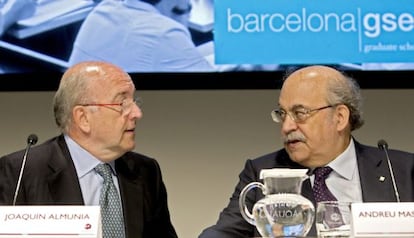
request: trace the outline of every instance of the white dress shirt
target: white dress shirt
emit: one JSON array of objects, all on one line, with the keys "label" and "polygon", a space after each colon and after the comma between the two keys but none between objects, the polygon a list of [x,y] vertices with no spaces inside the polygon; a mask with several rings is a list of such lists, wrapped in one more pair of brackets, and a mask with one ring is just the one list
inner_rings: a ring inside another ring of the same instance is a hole
[{"label": "white dress shirt", "polygon": [[[98,164],[103,162],[100,161],[79,145],[66,134],[64,137],[74,164],[79,181],[85,205],[99,205],[99,201],[101,188],[103,184],[103,177],[97,173],[94,169]],[[112,169],[112,175],[115,186],[119,194],[119,188],[118,181],[116,176],[114,167],[114,163],[109,163]]]},{"label": "white dress shirt", "polygon": [[[338,201],[357,202],[362,202],[362,191],[361,187],[354,142],[352,138],[347,149],[336,158],[328,164],[326,165],[332,168],[333,170],[330,174],[326,180],[326,184],[331,193],[336,197]],[[314,177],[312,174],[311,179],[312,185],[313,187]]]}]

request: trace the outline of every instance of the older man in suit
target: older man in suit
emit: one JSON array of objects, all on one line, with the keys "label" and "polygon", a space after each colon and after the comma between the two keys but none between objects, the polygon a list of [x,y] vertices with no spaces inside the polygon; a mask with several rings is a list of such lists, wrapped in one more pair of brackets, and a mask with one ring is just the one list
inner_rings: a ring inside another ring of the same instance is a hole
[{"label": "older man in suit", "polygon": [[[68,69],[63,76],[54,98],[55,119],[63,134],[53,138],[38,146],[33,147],[29,155],[23,175],[20,190],[16,200],[16,205],[101,205],[104,238],[115,237],[151,238],[156,237],[173,238],[178,237],[171,222],[167,202],[167,194],[157,161],[144,155],[132,152],[135,146],[135,131],[136,123],[143,115],[135,97],[135,87],[129,75],[113,64],[102,62],[82,62]],[[12,204],[23,156],[23,150],[0,158],[0,204]],[[116,204],[108,207],[107,204]]]},{"label": "older man in suit", "polygon": [[[335,69],[324,66],[308,66],[295,71],[284,81],[279,98],[278,108],[272,112],[273,120],[281,125],[281,133],[284,144],[284,149],[247,161],[243,170],[240,174],[240,179],[227,207],[222,211],[216,224],[204,230],[198,238],[227,238],[256,237],[260,235],[254,226],[244,220],[239,209],[239,193],[249,182],[260,181],[260,170],[279,167],[292,168],[308,168],[311,174],[310,179],[305,180],[302,187],[302,194],[315,203],[316,199],[312,189],[315,183],[315,176],[313,172],[323,167],[329,167],[332,171],[324,182],[337,201],[362,202],[392,202],[397,200],[384,152],[377,148],[361,144],[353,138],[352,131],[363,125],[362,114],[362,101],[359,87],[355,81]],[[389,154],[395,173],[395,179],[399,192],[399,200],[404,201],[414,201],[414,154],[390,149]],[[251,209],[256,202],[263,197],[261,190],[257,189],[247,194],[246,205]],[[309,234],[315,235],[314,225]]]}]

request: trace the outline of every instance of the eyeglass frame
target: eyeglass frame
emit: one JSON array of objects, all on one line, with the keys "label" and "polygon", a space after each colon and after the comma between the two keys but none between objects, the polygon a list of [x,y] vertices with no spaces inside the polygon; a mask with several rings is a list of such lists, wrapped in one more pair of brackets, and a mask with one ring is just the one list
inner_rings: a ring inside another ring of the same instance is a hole
[{"label": "eyeglass frame", "polygon": [[[304,107],[299,107],[293,110],[297,110],[294,112],[291,110],[287,111],[283,109],[275,109],[271,111],[271,116],[274,122],[279,123],[283,123],[286,119],[286,115],[288,115],[294,122],[299,123],[303,123],[310,117],[315,113],[325,109],[335,107],[339,105],[340,103],[336,104],[331,104],[313,109],[311,109]],[[303,119],[298,118],[297,113],[303,113]],[[284,112],[285,116],[282,116],[281,112]],[[304,111],[299,111],[299,110],[303,110]]]},{"label": "eyeglass frame", "polygon": [[[78,106],[86,106],[84,107],[93,106],[97,106],[107,108],[111,110],[115,111],[121,114],[122,115],[128,115],[131,111],[132,108],[134,104],[138,107],[141,108],[142,104],[142,99],[139,97],[133,97],[135,98],[131,101],[127,102],[126,103],[127,99],[122,100],[122,102],[118,103],[91,103],[75,104]],[[111,107],[114,106],[120,106],[121,108],[121,110],[116,110],[118,109]],[[126,113],[126,109],[130,111],[128,111]],[[127,103],[128,105],[125,104]]]}]

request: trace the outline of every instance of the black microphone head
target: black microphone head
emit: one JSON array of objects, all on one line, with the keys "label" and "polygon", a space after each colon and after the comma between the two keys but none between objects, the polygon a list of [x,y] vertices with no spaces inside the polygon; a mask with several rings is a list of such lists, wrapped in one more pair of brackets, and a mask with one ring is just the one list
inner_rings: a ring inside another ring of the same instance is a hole
[{"label": "black microphone head", "polygon": [[33,134],[29,135],[27,139],[27,143],[31,145],[35,145],[37,143],[38,139],[37,135]]},{"label": "black microphone head", "polygon": [[388,143],[383,139],[382,139],[378,141],[378,148],[381,149],[388,149]]}]

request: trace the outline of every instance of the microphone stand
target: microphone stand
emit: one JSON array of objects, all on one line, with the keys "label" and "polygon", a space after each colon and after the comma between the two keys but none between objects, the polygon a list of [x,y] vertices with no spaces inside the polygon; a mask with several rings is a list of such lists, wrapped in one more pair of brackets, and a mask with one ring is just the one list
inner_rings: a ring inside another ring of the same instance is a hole
[{"label": "microphone stand", "polygon": [[31,136],[30,134],[27,140],[27,144],[23,158],[21,168],[20,166],[20,171],[17,183],[16,188],[14,195],[13,202],[13,206],[15,206],[20,187],[21,182],[23,173],[25,166],[29,150],[32,145],[36,144],[38,139],[36,135],[32,134]]}]

